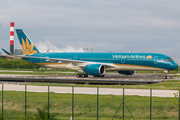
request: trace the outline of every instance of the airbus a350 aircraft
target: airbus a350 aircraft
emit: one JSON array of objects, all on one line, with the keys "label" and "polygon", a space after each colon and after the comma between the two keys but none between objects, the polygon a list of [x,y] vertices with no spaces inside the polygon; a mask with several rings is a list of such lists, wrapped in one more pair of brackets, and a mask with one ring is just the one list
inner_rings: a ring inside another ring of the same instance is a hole
[{"label": "airbus a350 aircraft", "polygon": [[[62,52],[53,52],[41,53],[32,42],[25,33],[22,29],[16,29],[16,32],[23,51],[24,55],[20,56],[15,56],[13,57],[19,58],[38,64],[48,67],[54,68],[67,69],[77,70],[81,73],[76,75],[78,76],[76,77],[88,77],[88,75],[92,75],[96,77],[104,77],[105,73],[105,71],[116,71],[120,74],[132,75],[137,71],[139,70],[144,71],[166,71],[173,70],[178,68],[178,66],[170,57],[163,54],[151,53],[88,53],[82,52],[80,53],[76,52],[72,53]],[[167,76],[163,77],[167,79]],[[6,56],[10,56],[8,55],[3,55]]]}]

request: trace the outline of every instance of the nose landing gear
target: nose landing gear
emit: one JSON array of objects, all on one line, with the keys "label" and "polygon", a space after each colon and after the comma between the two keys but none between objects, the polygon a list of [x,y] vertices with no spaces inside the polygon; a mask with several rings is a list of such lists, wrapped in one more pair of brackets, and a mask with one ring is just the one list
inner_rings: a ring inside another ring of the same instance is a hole
[{"label": "nose landing gear", "polygon": [[170,71],[164,71],[165,75],[164,75],[163,79],[167,79],[167,73]]},{"label": "nose landing gear", "polygon": [[164,75],[163,79],[167,79],[167,75],[165,73],[165,77]]}]

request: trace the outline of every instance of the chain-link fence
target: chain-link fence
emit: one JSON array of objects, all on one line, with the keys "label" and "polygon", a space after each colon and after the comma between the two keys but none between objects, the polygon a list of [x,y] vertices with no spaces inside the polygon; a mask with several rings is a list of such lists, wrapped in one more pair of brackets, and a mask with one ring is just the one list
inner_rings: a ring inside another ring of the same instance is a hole
[{"label": "chain-link fence", "polygon": [[[47,86],[47,92],[41,91],[43,92],[37,92],[28,90],[28,86],[21,85],[25,91],[18,91],[6,91],[2,83],[2,91],[0,95],[1,103],[1,111],[2,111],[0,119],[13,120],[11,119],[18,120],[24,120],[28,119],[33,120],[40,119],[44,120],[48,119],[53,120],[96,120],[94,119],[101,120],[120,120],[118,119],[129,120],[139,119],[146,120],[150,119],[156,120],[156,119],[160,120],[168,119],[175,120],[179,119],[180,111],[180,101],[179,92],[175,93],[175,97],[153,97],[152,89],[149,90],[149,96],[125,95],[126,89],[120,89],[116,92],[122,92],[122,95],[104,95],[100,94],[102,89],[97,87],[95,92],[94,90],[92,94],[80,94],[76,91],[76,87],[70,87],[67,89],[68,93],[55,93],[50,91],[56,88],[52,86]],[[35,86],[40,89],[44,89],[39,86]]]}]

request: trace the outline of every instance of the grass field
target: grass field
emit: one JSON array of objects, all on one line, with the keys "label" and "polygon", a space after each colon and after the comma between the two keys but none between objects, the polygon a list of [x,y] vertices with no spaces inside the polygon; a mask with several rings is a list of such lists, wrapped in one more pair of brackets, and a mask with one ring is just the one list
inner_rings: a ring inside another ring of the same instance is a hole
[{"label": "grass field", "polygon": [[[25,113],[25,92],[4,91],[4,95],[3,99],[4,103],[3,108],[4,106],[4,117],[8,120],[21,120]],[[97,117],[97,95],[92,95],[74,94],[74,120],[95,120]],[[155,120],[155,119],[162,120],[166,119],[177,120],[178,118],[178,104],[177,106],[178,98],[166,98],[152,97],[152,119]],[[128,110],[131,112],[135,119],[140,120],[144,120],[149,119],[150,115],[150,97],[134,96],[125,96],[125,103],[128,109],[125,107],[125,120],[131,120],[132,118]],[[50,93],[50,108],[49,110],[51,115],[55,115],[56,120],[69,120],[72,115],[72,95],[68,94]],[[117,111],[124,97],[115,95],[99,95],[99,120],[111,120],[115,114],[117,112],[117,114],[113,120],[117,120],[122,118],[122,105],[118,112]],[[48,93],[41,93],[27,92],[27,106],[26,104],[28,120],[35,120],[37,115],[37,108],[43,111],[47,112],[48,104]],[[2,96],[0,101],[2,101]],[[0,96],[2,95],[0,92]]]}]

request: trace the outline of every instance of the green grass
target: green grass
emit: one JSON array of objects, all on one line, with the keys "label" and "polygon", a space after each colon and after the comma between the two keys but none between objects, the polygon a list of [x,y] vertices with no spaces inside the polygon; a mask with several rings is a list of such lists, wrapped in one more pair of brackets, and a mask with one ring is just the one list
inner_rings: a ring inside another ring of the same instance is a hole
[{"label": "green grass", "polygon": [[[97,96],[93,95],[75,94],[74,97],[74,116],[75,120],[92,120],[96,119],[97,113]],[[25,93],[23,92],[4,91],[4,99],[3,97],[4,105],[4,117],[8,120],[16,120],[23,116],[24,116],[25,104],[24,97]],[[152,108],[152,116],[153,120],[158,119],[158,120],[171,119],[178,119],[178,107],[176,103],[179,100],[175,98],[167,98],[153,97]],[[58,120],[69,120],[72,115],[72,94],[64,94],[54,93],[50,92],[50,115],[54,114]],[[149,119],[150,111],[150,97],[134,96],[125,96],[125,103],[132,114],[137,120],[144,120]],[[122,96],[112,95],[99,95],[99,120],[111,120],[122,102],[123,98]],[[41,110],[45,110],[47,113],[48,93],[43,93],[27,92],[27,115],[35,118],[36,113],[37,115],[37,109],[35,108],[40,108]],[[122,105],[117,114],[114,120],[122,119]],[[130,114],[125,106],[125,116],[126,120],[132,119]],[[2,99],[0,96],[0,104]],[[1,97],[1,91],[0,94]],[[1,108],[1,103],[0,106]]]},{"label": "green grass", "polygon": [[54,68],[50,69],[45,68],[41,69],[27,69],[17,68],[19,69],[15,68],[10,68],[12,69],[6,68],[0,68],[0,70],[6,70],[19,71],[33,71],[46,72],[50,71],[61,72],[78,72],[75,70],[61,69],[52,69]]},{"label": "green grass", "polygon": [[41,73],[37,73],[25,72],[26,73],[20,72],[0,72],[0,74],[11,74],[24,75],[75,75],[78,73],[52,73],[54,72],[50,73],[44,73],[46,72]]},{"label": "green grass", "polygon": [[[0,68],[0,70],[9,70],[7,71],[3,71],[5,72],[1,71],[0,74],[12,74],[27,75],[76,75],[78,72],[74,70],[67,70],[53,69],[41,69],[43,70],[37,69],[4,69]],[[74,73],[65,73],[67,72],[76,72]],[[27,72],[18,72],[19,71],[27,71]],[[28,72],[29,71],[31,71],[33,72]]]}]

